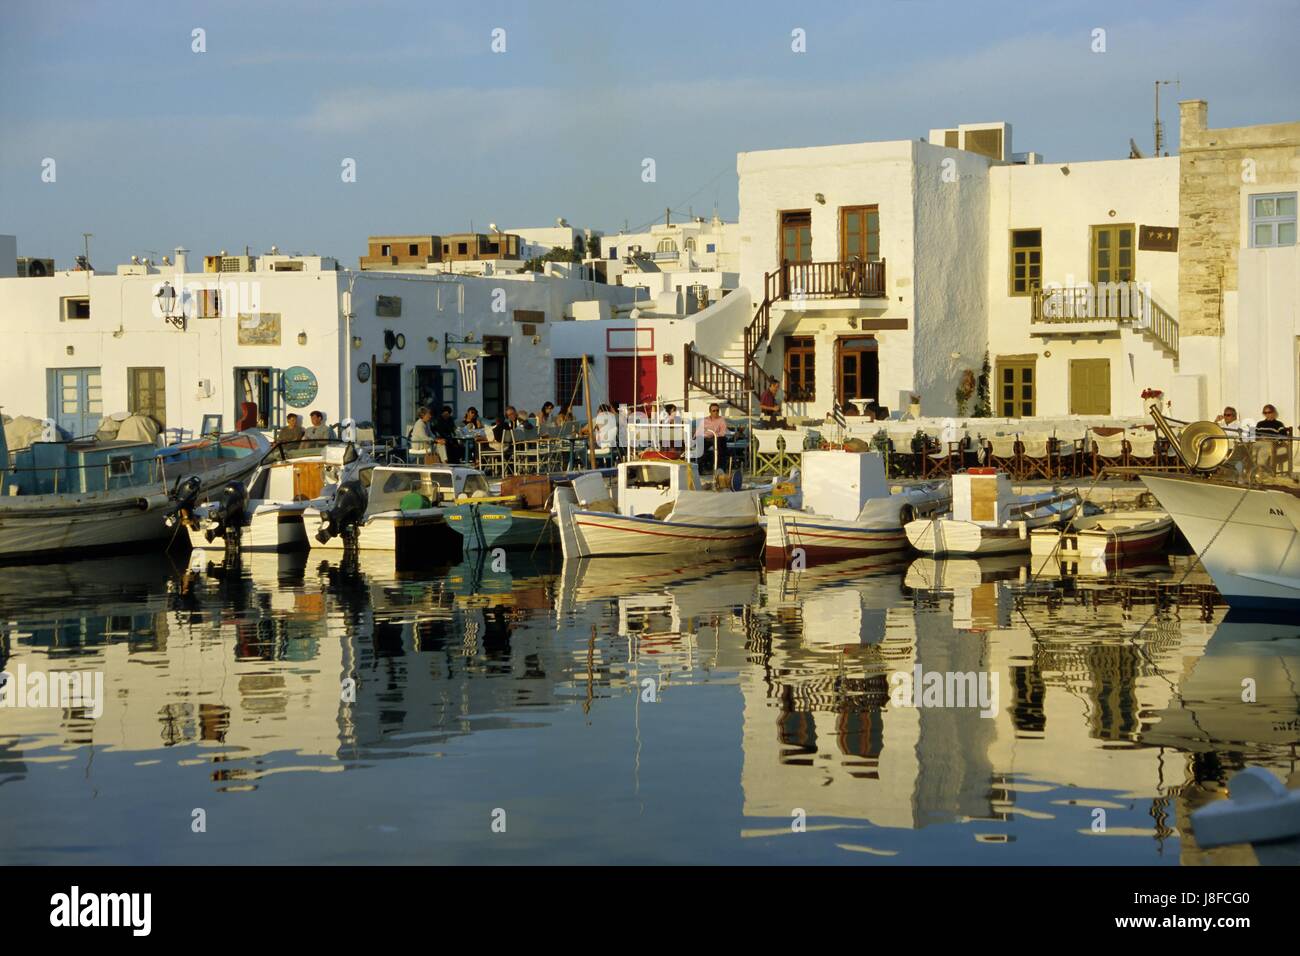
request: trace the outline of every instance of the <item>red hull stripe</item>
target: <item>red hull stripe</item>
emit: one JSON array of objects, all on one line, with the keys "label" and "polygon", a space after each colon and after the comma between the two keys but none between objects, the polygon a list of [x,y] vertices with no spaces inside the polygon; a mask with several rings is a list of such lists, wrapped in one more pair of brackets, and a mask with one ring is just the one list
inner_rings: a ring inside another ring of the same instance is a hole
[{"label": "red hull stripe", "polygon": [[592,527],[628,533],[662,537],[681,538],[695,540],[741,540],[757,535],[757,528],[739,533],[728,533],[720,531],[712,531],[706,534],[678,534],[625,525],[610,525],[592,521],[577,520],[575,524],[579,527]]}]

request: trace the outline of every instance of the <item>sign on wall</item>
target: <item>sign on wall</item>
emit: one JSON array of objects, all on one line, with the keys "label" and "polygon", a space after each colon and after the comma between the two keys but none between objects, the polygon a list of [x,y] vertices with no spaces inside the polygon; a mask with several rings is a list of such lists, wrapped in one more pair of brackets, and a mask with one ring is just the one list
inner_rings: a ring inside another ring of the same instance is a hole
[{"label": "sign on wall", "polygon": [[402,301],[400,296],[378,295],[376,301],[376,316],[393,318],[400,317],[402,313]]},{"label": "sign on wall", "polygon": [[283,371],[283,384],[285,399],[288,405],[297,408],[302,408],[311,404],[315,399],[318,393],[318,381],[313,372],[303,366],[295,366]]},{"label": "sign on wall", "polygon": [[281,344],[281,314],[267,312],[249,314],[243,313],[238,314],[238,345],[270,345],[277,346]]},{"label": "sign on wall", "polygon": [[1176,252],[1178,247],[1178,228],[1141,225],[1139,229],[1139,250]]}]

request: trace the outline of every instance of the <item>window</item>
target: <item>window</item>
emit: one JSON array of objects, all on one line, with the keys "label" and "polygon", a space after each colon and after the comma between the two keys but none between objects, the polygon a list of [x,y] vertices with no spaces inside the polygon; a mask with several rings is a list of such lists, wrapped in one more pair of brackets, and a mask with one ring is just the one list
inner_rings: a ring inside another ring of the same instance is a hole
[{"label": "window", "polygon": [[845,207],[841,211],[841,256],[846,261],[879,261],[879,218],[878,207],[874,206]]},{"label": "window", "polygon": [[88,296],[82,297],[67,297],[62,300],[62,317],[63,321],[76,320],[88,320],[90,316],[90,300]]},{"label": "window", "polygon": [[1257,248],[1291,246],[1296,244],[1297,232],[1297,194],[1293,192],[1250,196],[1250,246]]},{"label": "window", "polygon": [[1042,248],[1041,229],[1023,229],[1011,231],[1011,254],[1010,295],[1015,296],[1024,296],[1041,287],[1041,260]]},{"label": "window", "polygon": [[670,258],[678,253],[678,247],[674,239],[668,238],[664,238],[658,242],[656,252]]},{"label": "window", "polygon": [[149,368],[128,368],[128,407],[131,414],[145,415],[151,418],[161,427],[166,428],[166,402],[165,369],[160,367]]},{"label": "window", "polygon": [[617,247],[609,247],[608,257],[610,260],[614,260],[618,258],[617,251]]},{"label": "window", "polygon": [[1022,358],[999,358],[996,367],[996,388],[995,399],[998,416],[1008,418],[1031,417],[1035,414],[1035,360]]},{"label": "window", "polygon": [[693,237],[688,237],[685,241],[684,246],[686,251],[691,252],[696,251],[697,247],[696,239]]},{"label": "window", "polygon": [[522,323],[537,324],[541,324],[545,322],[545,315],[544,311],[538,310],[533,310],[515,309],[513,313],[514,321]]},{"label": "window", "polygon": [[798,211],[785,211],[780,214],[780,257],[782,262],[803,263],[811,261],[811,213],[808,209]]},{"label": "window", "polygon": [[418,244],[414,243],[409,243],[408,246],[408,255],[413,256],[418,255],[419,249]]},{"label": "window", "polygon": [[582,376],[582,358],[557,358],[555,362],[556,404],[561,408],[577,409],[583,407],[585,399]]},{"label": "window", "polygon": [[1094,285],[1135,281],[1134,248],[1135,229],[1132,224],[1092,227],[1092,249],[1091,280]]},{"label": "window", "polygon": [[465,242],[458,243],[457,254],[464,255],[468,254],[468,244],[469,243]]},{"label": "window", "polygon": [[382,244],[380,256],[391,256],[391,245],[387,244]]},{"label": "window", "polygon": [[794,401],[815,401],[815,339],[810,336],[806,337],[786,336],[784,359],[785,365],[784,388],[786,399]]},{"label": "window", "polygon": [[716,252],[716,243],[706,243],[706,252],[711,253]]}]

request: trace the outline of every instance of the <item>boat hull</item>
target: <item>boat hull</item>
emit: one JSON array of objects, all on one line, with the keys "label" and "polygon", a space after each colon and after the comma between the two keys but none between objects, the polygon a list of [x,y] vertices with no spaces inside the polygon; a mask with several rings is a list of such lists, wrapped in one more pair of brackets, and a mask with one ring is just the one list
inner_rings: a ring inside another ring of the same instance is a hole
[{"label": "boat hull", "polygon": [[1030,548],[1029,529],[1025,524],[1019,523],[1006,527],[987,527],[974,522],[944,518],[912,520],[905,527],[906,535],[912,547],[921,552],[936,555],[989,555],[1027,552]]},{"label": "boat hull", "polygon": [[869,527],[854,521],[822,517],[788,509],[769,509],[766,514],[766,534],[764,556],[767,567],[773,570],[786,567],[800,555],[808,564],[833,562],[855,557],[864,557],[903,551],[909,544],[903,527]]},{"label": "boat hull", "polygon": [[1035,530],[1031,535],[1031,552],[1038,556],[1054,555],[1062,560],[1085,562],[1153,554],[1159,552],[1167,542],[1173,527],[1172,517],[1161,521],[1148,522],[1142,527],[1108,529],[1104,528],[1068,528],[1062,533],[1057,529],[1047,528]]},{"label": "boat hull", "polygon": [[1230,606],[1245,608],[1294,608],[1300,605],[1300,497],[1288,491],[1272,488],[1249,488],[1200,478],[1142,475],[1142,481],[1171,516],[1196,553],[1214,583]]},{"label": "boat hull", "polygon": [[743,552],[756,550],[762,533],[755,519],[747,522],[721,521],[716,523],[670,522],[652,518],[625,516],[610,512],[572,509],[566,507],[558,520],[568,521],[573,546],[566,545],[565,557]]},{"label": "boat hull", "polygon": [[[244,526],[239,541],[240,550],[254,552],[286,552],[307,549],[309,545],[303,518],[303,508],[292,509],[270,508],[255,509]],[[195,550],[225,550],[227,545],[224,535],[218,534],[209,543],[204,528],[188,528],[190,544]]]}]

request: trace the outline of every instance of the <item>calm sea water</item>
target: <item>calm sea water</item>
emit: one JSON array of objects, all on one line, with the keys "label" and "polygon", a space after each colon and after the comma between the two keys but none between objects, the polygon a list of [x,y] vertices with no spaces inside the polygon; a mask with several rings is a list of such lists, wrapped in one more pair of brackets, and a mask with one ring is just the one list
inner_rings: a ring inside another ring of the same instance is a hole
[{"label": "calm sea water", "polygon": [[[1256,862],[1251,847],[1201,850],[1188,833],[1191,810],[1222,797],[1227,776],[1249,763],[1269,767],[1295,786],[1300,722],[1300,623],[1235,621],[1210,600],[1157,601],[1150,582],[1184,576],[1168,563],[1133,570],[1120,581],[1061,580],[1017,560],[851,564],[799,573],[766,572],[743,561],[600,560],[568,568],[532,560],[397,572],[386,555],[345,567],[311,556],[253,556],[231,566],[149,556],[0,570],[0,661],[8,672],[103,674],[102,714],[58,707],[0,708],[0,863],[1093,863],[1152,864]],[[896,672],[914,675],[920,672],[985,674],[991,706],[906,706],[890,698]],[[1254,681],[1255,701],[1243,702],[1243,679]]]}]

